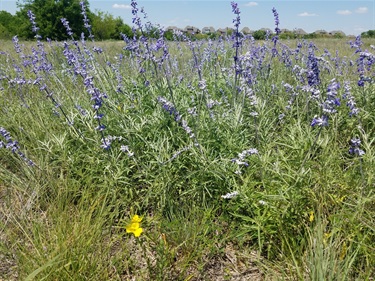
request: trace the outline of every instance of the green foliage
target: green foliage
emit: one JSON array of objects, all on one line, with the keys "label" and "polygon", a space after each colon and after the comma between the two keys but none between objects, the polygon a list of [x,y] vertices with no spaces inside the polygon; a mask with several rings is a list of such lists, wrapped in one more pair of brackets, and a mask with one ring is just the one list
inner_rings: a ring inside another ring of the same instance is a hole
[{"label": "green foliage", "polygon": [[293,39],[297,38],[296,34],[292,32],[282,32],[279,36],[280,39]]},{"label": "green foliage", "polygon": [[[80,0],[74,0],[54,1],[56,0],[38,1],[25,1],[18,4],[20,9],[14,16],[5,11],[0,11],[0,39],[10,39],[17,34],[19,38],[30,39],[34,38],[35,34],[31,31],[31,24],[27,15],[27,11],[31,10],[36,17],[36,24],[39,29],[38,33],[45,39],[46,38],[61,40],[69,38],[67,33],[61,22],[61,18],[67,18],[76,39],[80,36],[82,32],[87,36],[88,31],[83,27],[83,18],[81,14],[81,8],[79,4]],[[96,39],[101,40],[115,39],[118,40],[122,39],[121,34],[125,35],[129,38],[133,36],[131,28],[119,17],[115,18],[111,15],[98,10],[96,14],[91,12],[86,1],[86,11]]]},{"label": "green foliage", "polygon": [[[257,278],[293,278],[297,280],[372,280],[374,260],[374,148],[374,84],[368,83],[362,88],[357,86],[357,65],[351,66],[345,58],[355,59],[352,48],[335,40],[322,40],[317,43],[316,56],[323,56],[325,47],[334,52],[339,44],[342,61],[338,60],[336,68],[322,68],[320,74],[322,84],[316,86],[322,95],[312,100],[310,91],[304,91],[301,80],[280,58],[267,51],[275,47],[279,54],[293,50],[296,43],[302,44],[297,56],[290,56],[291,64],[303,67],[308,57],[308,45],[304,41],[275,45],[271,40],[257,43],[244,39],[240,55],[255,65],[256,83],[240,84],[242,91],[233,90],[233,44],[225,40],[214,42],[168,42],[169,59],[159,65],[148,58],[160,59],[162,52],[150,51],[143,43],[136,55],[123,50],[124,42],[99,42],[105,53],[90,53],[93,42],[68,45],[93,79],[93,85],[107,96],[99,113],[105,113],[101,120],[107,127],[103,135],[94,128],[98,126],[98,116],[81,74],[76,75],[76,65],[68,63],[60,45],[39,43],[38,47],[47,49],[46,60],[52,64],[53,71],[35,73],[36,68],[24,66],[24,58],[32,55],[33,42],[21,42],[23,55],[15,53],[10,41],[0,58],[1,83],[0,98],[1,127],[6,127],[27,157],[37,164],[29,167],[19,155],[2,146],[0,153],[0,249],[13,268],[8,272],[0,271],[0,278],[9,279],[14,271],[20,280],[215,280],[235,278],[237,271],[247,280],[254,280],[248,269],[256,264]],[[342,98],[345,89],[338,90],[342,103],[325,128],[310,127],[312,117],[321,114],[321,104],[327,97],[327,86],[334,77],[339,82],[350,81],[352,95],[361,111],[357,118],[349,117],[349,110]],[[98,40],[110,37],[126,26],[110,15],[99,12],[92,20]],[[137,239],[126,232],[127,221],[136,213],[142,216],[143,234]],[[349,141],[353,136],[360,137],[365,156],[349,155]],[[57,108],[34,80],[39,76],[58,102]],[[242,159],[247,165],[236,160],[241,152],[254,147],[259,152]],[[154,25],[147,30],[152,45],[161,34]],[[12,79],[19,78],[15,64],[22,68],[22,76],[31,83],[11,83]],[[110,149],[101,148],[103,136],[113,140]],[[174,111],[158,101],[161,96],[173,103]],[[291,84],[298,95],[285,90],[285,83]],[[237,190],[238,196],[231,198],[222,196]],[[61,110],[74,122],[68,123]],[[253,57],[246,52],[262,52]],[[87,109],[83,115],[77,106]]]},{"label": "green foliage", "polygon": [[114,39],[118,40],[122,39],[120,34],[123,34],[130,38],[133,36],[131,28],[127,25],[123,23],[123,20],[119,17],[115,18],[111,15],[107,13],[101,11],[97,11],[97,13],[92,16],[92,23],[91,21],[93,35],[95,33],[95,39],[99,40],[103,40]]},{"label": "green foliage", "polygon": [[98,11],[96,15],[93,16],[92,23],[91,22],[93,34],[95,34],[95,39],[100,40],[106,40],[110,39],[112,35],[116,33],[116,23],[112,15],[99,11]]},{"label": "green foliage", "polygon": [[174,39],[173,31],[169,30],[167,30],[164,34],[164,38],[169,41],[173,41]]},{"label": "green foliage", "polygon": [[12,36],[9,32],[7,28],[5,27],[0,23],[0,39],[10,39]]},{"label": "green foliage", "polygon": [[367,38],[375,38],[375,30],[368,30],[367,32],[363,32],[361,35],[362,37]]},{"label": "green foliage", "polygon": [[319,35],[313,32],[314,33],[310,33],[303,36],[303,38],[308,39],[315,39],[321,37]]},{"label": "green foliage", "polygon": [[14,16],[13,18],[13,15],[5,11],[0,11],[0,39],[10,39],[16,34],[17,30],[16,20]]},{"label": "green foliage", "polygon": [[[61,23],[61,18],[66,18],[69,22],[70,27],[73,31],[76,38],[79,38],[82,32],[87,33],[83,25],[83,18],[81,14],[80,0],[65,0],[61,1],[51,0],[36,0],[32,1],[27,1],[23,3],[20,3],[20,10],[16,13],[16,17],[20,19],[23,22],[28,22],[28,24],[23,26],[20,29],[22,35],[29,39],[34,38],[35,34],[32,33],[31,26],[26,12],[30,10],[35,14],[37,25],[40,28],[38,32],[44,38],[49,38],[58,40],[62,40],[68,38],[65,27]],[[92,16],[88,8],[87,15],[88,13],[89,18]],[[85,1],[86,6],[89,7],[88,2]]]},{"label": "green foliage", "polygon": [[197,40],[203,40],[209,38],[210,36],[206,34],[196,34],[195,37]]},{"label": "green foliage", "polygon": [[340,39],[344,38],[345,36],[341,33],[335,33],[333,36],[333,38]]},{"label": "green foliage", "polygon": [[255,40],[265,40],[266,32],[267,31],[262,30],[258,30],[256,31],[251,35],[253,36]]},{"label": "green foliage", "polygon": [[113,33],[111,39],[122,39],[121,34],[123,34],[127,36],[128,38],[132,38],[133,36],[133,32],[130,26],[122,22],[124,21],[119,17],[115,19],[116,27],[114,35]]}]

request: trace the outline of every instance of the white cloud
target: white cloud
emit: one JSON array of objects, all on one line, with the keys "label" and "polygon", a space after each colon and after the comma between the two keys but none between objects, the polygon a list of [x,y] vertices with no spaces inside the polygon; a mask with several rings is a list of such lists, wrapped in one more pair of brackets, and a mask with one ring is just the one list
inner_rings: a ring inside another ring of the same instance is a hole
[{"label": "white cloud", "polygon": [[352,14],[352,12],[348,10],[339,10],[338,9],[337,14],[342,15],[348,15]]},{"label": "white cloud", "polygon": [[303,17],[304,17],[319,16],[317,14],[313,13],[304,12],[299,14],[298,15],[298,16]]},{"label": "white cloud", "polygon": [[258,6],[258,3],[256,2],[250,2],[244,5],[250,7]]},{"label": "white cloud", "polygon": [[367,13],[368,12],[368,8],[366,7],[360,7],[354,11],[357,13],[361,13],[359,14]]},{"label": "white cloud", "polygon": [[112,8],[119,9],[131,9],[131,6],[130,5],[122,4],[114,4],[113,3]]}]

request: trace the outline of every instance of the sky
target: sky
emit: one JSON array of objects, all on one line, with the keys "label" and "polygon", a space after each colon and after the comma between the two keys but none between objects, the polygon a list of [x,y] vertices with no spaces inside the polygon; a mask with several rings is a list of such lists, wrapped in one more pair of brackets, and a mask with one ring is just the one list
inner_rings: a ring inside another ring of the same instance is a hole
[{"label": "sky", "polygon": [[[341,30],[348,35],[357,35],[365,31],[375,29],[375,0],[349,0],[343,1],[291,0],[261,0],[257,1],[237,1],[241,14],[241,28],[248,27],[252,30],[257,30],[263,28],[275,28],[272,10],[274,6],[279,14],[280,23],[279,28],[292,30],[300,27],[308,33],[323,29],[329,31]],[[232,22],[234,17],[231,7],[231,1],[215,0],[198,1],[194,0],[177,0],[173,1],[151,0],[138,0],[138,7],[144,7],[150,22],[166,27],[173,26],[183,28],[188,25],[192,25],[201,29],[206,26],[211,26],[216,29],[234,26]],[[89,0],[89,6],[92,11],[100,10],[122,18],[126,24],[132,25],[132,17],[130,0],[107,1],[103,0]],[[5,10],[13,14],[17,11],[16,0],[0,0],[0,10]]]}]

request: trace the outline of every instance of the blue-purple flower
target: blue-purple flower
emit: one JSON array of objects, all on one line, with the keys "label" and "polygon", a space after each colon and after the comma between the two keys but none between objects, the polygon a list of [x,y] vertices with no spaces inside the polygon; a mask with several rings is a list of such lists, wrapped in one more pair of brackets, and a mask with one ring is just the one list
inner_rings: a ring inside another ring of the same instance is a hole
[{"label": "blue-purple flower", "polygon": [[20,48],[18,36],[17,35],[12,38],[12,39],[16,53],[22,53],[21,46]]},{"label": "blue-purple flower", "polygon": [[130,157],[134,156],[134,152],[131,151],[128,145],[121,145],[120,149],[122,152],[126,152],[129,157]]},{"label": "blue-purple flower", "polygon": [[32,25],[32,32],[36,34],[36,38],[38,39],[42,38],[38,35],[39,28],[36,25],[35,18],[36,20],[36,18],[32,11],[28,9],[27,14]]},{"label": "blue-purple flower", "polygon": [[316,86],[320,84],[320,72],[318,62],[317,56],[316,58],[314,51],[316,47],[315,46],[313,43],[310,43],[308,53],[308,58],[307,65],[308,69],[307,76],[309,86]]},{"label": "blue-purple flower", "polygon": [[313,127],[316,126],[320,127],[324,127],[329,125],[328,122],[328,116],[324,115],[321,117],[314,117],[310,125]]},{"label": "blue-purple flower", "polygon": [[323,111],[323,115],[320,117],[314,117],[314,118],[311,123],[311,126],[317,126],[321,127],[328,126],[328,117],[333,114],[337,112],[337,107],[340,106],[340,101],[338,97],[337,96],[337,92],[340,87],[340,83],[336,82],[337,81],[333,78],[327,88],[327,97],[326,99],[321,105]]},{"label": "blue-purple flower", "polygon": [[5,148],[9,150],[13,153],[18,154],[28,165],[33,166],[35,165],[33,161],[27,158],[24,153],[20,151],[20,148],[18,144],[18,141],[12,139],[11,135],[10,134],[5,128],[1,127],[0,128],[0,134],[5,140],[5,142],[0,140],[0,148]]},{"label": "blue-purple flower", "polygon": [[359,74],[359,77],[358,86],[363,87],[365,84],[365,82],[372,82],[374,78],[368,77],[366,76],[366,72],[370,71],[373,65],[375,65],[375,55],[366,50],[366,51],[359,52],[359,57],[357,60],[357,70]]},{"label": "blue-purple flower", "polygon": [[89,20],[86,13],[86,6],[84,1],[81,1],[80,3],[81,9],[81,13],[83,16],[84,27],[88,30],[89,34],[89,37],[92,41],[94,37],[94,35],[92,33],[92,29],[90,23],[89,25]]},{"label": "blue-purple flower", "polygon": [[240,24],[240,11],[238,7],[238,3],[234,2],[231,2],[232,10],[232,12],[237,16],[235,17],[237,18],[233,19],[233,22],[235,27],[238,28]]},{"label": "blue-purple flower", "polygon": [[174,116],[175,121],[182,127],[189,136],[191,138],[195,138],[195,134],[194,134],[192,129],[188,126],[188,124],[186,120],[182,119],[182,117],[173,104],[165,98],[160,96],[159,96],[157,100],[162,106],[169,114]]},{"label": "blue-purple flower", "polygon": [[[131,1],[132,13],[133,17],[132,22],[134,24],[139,28],[141,29],[142,27],[142,25],[140,17],[138,15],[137,1],[133,0]],[[135,31],[134,28],[133,31]]]},{"label": "blue-purple flower", "polygon": [[66,30],[67,34],[72,37],[73,35],[72,29],[71,29],[69,25],[69,21],[65,18],[61,18],[61,21]]},{"label": "blue-purple flower", "polygon": [[275,31],[276,35],[279,35],[281,31],[279,28],[279,16],[276,9],[273,6],[272,11],[274,16],[275,22]]},{"label": "blue-purple flower", "polygon": [[234,33],[232,39],[234,39],[234,43],[233,46],[235,49],[234,61],[235,65],[234,64],[235,72],[235,83],[237,83],[238,74],[241,72],[241,67],[237,64],[239,64],[239,48],[242,44],[242,39],[239,31],[240,21],[240,11],[236,2],[231,2],[232,10],[232,11],[235,15],[235,19],[233,19],[233,21],[235,28]]},{"label": "blue-purple flower", "polygon": [[344,91],[345,91],[342,97],[347,100],[346,104],[349,109],[350,109],[349,115],[350,117],[358,115],[360,110],[357,108],[356,103],[352,94],[351,95],[351,90],[350,83],[347,81],[345,81],[344,84]]},{"label": "blue-purple flower", "polygon": [[198,82],[198,86],[201,90],[205,90],[207,86],[206,81],[207,80],[203,79],[202,80]]},{"label": "blue-purple flower", "polygon": [[335,113],[337,112],[336,107],[340,106],[340,100],[337,96],[337,92],[340,87],[340,83],[335,81],[335,79],[333,79],[329,82],[332,82],[328,85],[327,90],[327,97],[324,103],[322,104],[323,110],[324,113],[329,114]]},{"label": "blue-purple flower", "polygon": [[241,166],[249,166],[249,165],[245,160],[246,157],[249,156],[256,154],[258,154],[258,150],[255,148],[252,148],[245,150],[239,153],[237,158],[233,158],[232,161],[234,163],[238,165],[238,167],[235,173],[237,174],[241,174],[241,172],[239,168]]},{"label": "blue-purple flower", "polygon": [[359,138],[354,138],[350,140],[351,146],[350,150],[349,148],[349,153],[353,155],[362,156],[366,153],[364,151],[360,149],[361,142]]}]

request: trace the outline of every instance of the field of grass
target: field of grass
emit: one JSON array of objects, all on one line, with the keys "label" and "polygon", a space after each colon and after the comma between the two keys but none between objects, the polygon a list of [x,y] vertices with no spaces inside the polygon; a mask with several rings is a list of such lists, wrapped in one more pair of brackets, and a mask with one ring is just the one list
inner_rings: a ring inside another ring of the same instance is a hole
[{"label": "field of grass", "polygon": [[235,36],[214,41],[192,41],[180,35],[175,42],[142,38],[120,42],[87,42],[81,41],[53,42],[1,42],[0,71],[0,280],[317,280],[375,280],[375,179],[375,51],[370,40],[329,39],[315,41],[259,41]]}]

